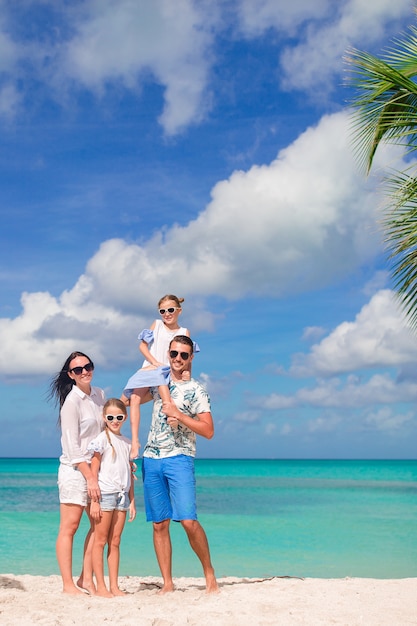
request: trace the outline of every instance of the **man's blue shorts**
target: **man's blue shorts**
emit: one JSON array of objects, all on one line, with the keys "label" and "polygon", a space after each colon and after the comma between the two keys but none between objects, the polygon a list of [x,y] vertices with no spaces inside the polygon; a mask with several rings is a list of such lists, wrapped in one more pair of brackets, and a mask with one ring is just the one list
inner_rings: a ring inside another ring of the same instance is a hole
[{"label": "man's blue shorts", "polygon": [[147,521],[160,522],[169,519],[176,521],[197,519],[194,458],[186,455],[178,455],[172,457],[157,459],[142,457],[142,471],[146,517]]}]

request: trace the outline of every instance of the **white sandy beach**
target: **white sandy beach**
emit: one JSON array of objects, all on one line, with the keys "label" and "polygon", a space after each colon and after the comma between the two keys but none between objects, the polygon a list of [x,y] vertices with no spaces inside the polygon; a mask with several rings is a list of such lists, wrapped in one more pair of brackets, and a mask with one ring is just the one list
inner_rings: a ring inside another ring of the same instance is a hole
[{"label": "white sandy beach", "polygon": [[154,577],[121,577],[121,587],[128,592],[127,596],[109,599],[96,597],[63,595],[59,576],[37,576],[0,574],[0,625],[5,626],[60,626],[112,624],[123,626],[190,626],[194,625],[235,626],[337,625],[354,626],[404,626],[417,624],[417,578],[389,580],[349,578],[341,579],[308,579],[287,578],[255,579],[219,578],[220,594],[205,594],[203,578],[179,578],[175,580],[176,592],[162,596],[157,594],[161,579]]}]

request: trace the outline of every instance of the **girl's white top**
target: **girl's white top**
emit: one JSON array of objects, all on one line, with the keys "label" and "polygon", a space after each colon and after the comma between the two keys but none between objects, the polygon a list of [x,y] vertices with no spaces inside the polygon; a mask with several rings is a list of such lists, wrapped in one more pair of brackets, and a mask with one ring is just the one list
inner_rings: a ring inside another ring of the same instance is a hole
[{"label": "girl's white top", "polygon": [[[149,350],[158,362],[168,365],[169,363],[168,354],[168,350],[170,342],[176,335],[186,335],[188,331],[185,327],[181,327],[175,330],[169,330],[161,320],[155,320],[155,326],[153,330],[153,341],[149,343]],[[141,367],[145,367],[151,364],[146,359]],[[142,332],[138,337],[142,339]],[[148,342],[145,337],[144,340]]]},{"label": "girl's white top", "polygon": [[98,436],[89,443],[88,448],[92,457],[94,452],[101,454],[101,463],[99,471],[98,480],[99,486],[102,493],[117,493],[121,494],[129,491],[131,483],[131,468],[129,460],[131,445],[131,441],[122,435],[116,435],[108,430],[112,446],[110,445],[105,431],[101,432]]}]

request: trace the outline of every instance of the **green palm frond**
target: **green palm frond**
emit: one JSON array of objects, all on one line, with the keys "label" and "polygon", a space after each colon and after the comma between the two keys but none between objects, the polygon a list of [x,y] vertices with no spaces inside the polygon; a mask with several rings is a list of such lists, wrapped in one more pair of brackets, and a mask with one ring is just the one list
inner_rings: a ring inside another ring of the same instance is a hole
[{"label": "green palm frond", "polygon": [[[352,125],[354,147],[360,164],[369,172],[377,149],[381,142],[388,142],[404,146],[408,154],[414,153],[417,149],[417,29],[412,27],[403,39],[394,40],[394,47],[387,51],[382,59],[354,49],[347,53],[346,61],[351,71],[350,83],[355,89],[356,95],[350,104],[353,108]],[[417,331],[417,177],[415,173],[416,166],[413,162],[404,172],[395,172],[385,181],[389,203],[382,220],[385,241],[388,251],[396,293],[412,327]]]},{"label": "green palm frond", "polygon": [[386,211],[383,221],[383,226],[385,234],[385,241],[389,250],[393,273],[394,285],[406,314],[412,326],[417,329],[417,191],[417,178],[410,176],[405,173],[400,173],[387,180],[387,187],[392,203]]},{"label": "green palm frond", "polygon": [[398,49],[387,53],[385,60],[355,49],[350,50],[345,59],[351,71],[350,83],[355,87],[357,94],[351,103],[354,111],[353,122],[354,146],[360,162],[369,172],[378,146],[382,141],[402,144],[412,151],[417,148],[417,83],[413,80],[417,73],[417,29],[412,29],[408,38],[398,43]]}]

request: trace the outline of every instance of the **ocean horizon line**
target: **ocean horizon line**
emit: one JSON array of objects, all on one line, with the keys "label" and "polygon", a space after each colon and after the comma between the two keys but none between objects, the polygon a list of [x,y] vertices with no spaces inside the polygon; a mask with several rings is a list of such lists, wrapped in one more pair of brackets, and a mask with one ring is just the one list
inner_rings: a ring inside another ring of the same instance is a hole
[{"label": "ocean horizon line", "polygon": [[[394,462],[399,461],[410,462],[417,461],[417,458],[381,457],[194,457],[198,462],[199,460],[206,461],[212,460],[225,461],[305,461],[328,461],[332,462],[339,461],[350,461],[354,462],[369,461],[385,461]],[[59,455],[57,456],[1,456],[0,459],[5,460],[38,460],[59,460]]]}]

